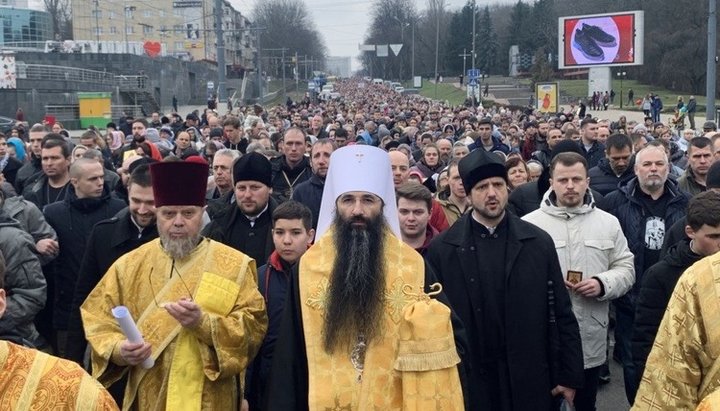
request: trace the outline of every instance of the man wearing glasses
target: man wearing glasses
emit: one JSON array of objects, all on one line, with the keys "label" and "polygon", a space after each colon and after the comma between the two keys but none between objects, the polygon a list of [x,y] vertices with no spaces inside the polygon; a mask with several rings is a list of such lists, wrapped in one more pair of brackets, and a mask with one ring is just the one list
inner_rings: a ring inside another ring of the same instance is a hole
[{"label": "man wearing glasses", "polygon": [[[194,409],[238,409],[239,392],[237,379],[255,355],[266,331],[267,319],[263,298],[257,289],[255,263],[246,255],[200,235],[206,192],[207,167],[198,163],[171,162],[152,164],[150,168],[157,217],[157,229],[160,237],[119,258],[80,308],[87,338],[92,348],[92,365],[94,376],[107,387],[128,372],[128,382],[123,403],[126,408],[163,410]],[[121,305],[126,306],[137,322],[138,328],[144,339],[144,343],[129,343],[111,313],[111,309]],[[149,358],[154,359],[154,366],[146,370],[140,363]]]}]

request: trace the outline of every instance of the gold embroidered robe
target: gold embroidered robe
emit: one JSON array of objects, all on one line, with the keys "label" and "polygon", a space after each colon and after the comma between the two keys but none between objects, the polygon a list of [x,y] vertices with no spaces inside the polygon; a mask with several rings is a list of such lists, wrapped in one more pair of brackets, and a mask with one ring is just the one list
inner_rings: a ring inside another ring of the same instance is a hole
[{"label": "gold embroidered robe", "polygon": [[673,292],[653,345],[632,410],[694,410],[703,399],[720,387],[720,254],[716,254],[699,261],[686,270],[680,278]]},{"label": "gold embroidered robe", "polygon": [[[264,301],[258,290],[255,262],[246,255],[215,241],[204,238],[187,258],[173,262],[156,239],[119,258],[82,305],[81,310],[86,336],[92,348],[92,363],[94,376],[107,387],[128,371],[129,376],[123,404],[123,409],[154,410],[170,410],[179,403],[184,410],[238,410],[237,380],[257,353],[267,328],[267,318]],[[119,353],[119,345],[125,338],[110,309],[122,304],[128,308],[146,342],[151,343],[154,366],[148,371],[139,366],[126,367]],[[160,306],[165,302],[174,302],[189,294],[203,309],[201,324],[196,329],[185,329]],[[197,365],[195,374],[188,370]]]},{"label": "gold embroidered robe", "polygon": [[119,409],[111,396],[102,386],[74,362],[58,358],[36,350],[30,349],[4,341],[0,341],[0,409],[17,411],[40,410],[110,411]]},{"label": "gold embroidered robe", "polygon": [[[368,344],[361,380],[351,362],[349,352],[329,354],[323,349],[321,334],[328,281],[337,252],[333,244],[333,230],[329,230],[319,241],[304,254],[299,264],[299,286],[303,329],[306,347],[308,371],[308,410],[464,410],[462,390],[456,365],[458,361],[452,329],[449,325],[450,311],[446,306],[445,321],[425,321],[426,334],[438,337],[430,341],[406,342],[401,333],[404,318],[413,315],[404,311],[417,300],[402,290],[406,285],[416,292],[422,292],[425,284],[424,261],[418,253],[387,230],[385,251],[386,281],[383,336]],[[397,365],[403,360],[411,366],[405,367]]]}]

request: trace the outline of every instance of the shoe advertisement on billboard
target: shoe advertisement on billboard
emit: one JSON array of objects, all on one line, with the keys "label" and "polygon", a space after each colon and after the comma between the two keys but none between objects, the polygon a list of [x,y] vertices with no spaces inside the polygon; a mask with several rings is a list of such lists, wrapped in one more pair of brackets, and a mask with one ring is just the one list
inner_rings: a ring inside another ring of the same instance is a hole
[{"label": "shoe advertisement on billboard", "polygon": [[558,30],[559,46],[559,68],[591,67],[596,66],[641,65],[643,61],[644,20],[642,11],[594,15],[560,17]]}]

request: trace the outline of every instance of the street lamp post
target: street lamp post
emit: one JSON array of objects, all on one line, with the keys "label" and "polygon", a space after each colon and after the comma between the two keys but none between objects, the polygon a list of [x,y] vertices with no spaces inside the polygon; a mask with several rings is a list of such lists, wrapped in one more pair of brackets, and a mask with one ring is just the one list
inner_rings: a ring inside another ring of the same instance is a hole
[{"label": "street lamp post", "polygon": [[624,71],[620,71],[616,73],[618,74],[617,75],[620,79],[620,109],[624,108],[623,107],[623,80],[626,76],[628,74]]},{"label": "street lamp post", "polygon": [[438,66],[439,44],[439,34],[440,12],[441,10],[438,8],[436,11],[436,31],[435,54],[435,89],[434,96],[437,100],[437,89],[439,80],[438,71]]}]

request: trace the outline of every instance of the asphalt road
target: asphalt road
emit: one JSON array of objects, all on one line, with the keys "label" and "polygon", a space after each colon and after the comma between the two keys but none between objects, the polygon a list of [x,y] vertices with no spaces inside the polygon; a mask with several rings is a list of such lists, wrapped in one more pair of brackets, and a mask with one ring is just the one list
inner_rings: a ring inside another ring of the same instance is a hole
[{"label": "asphalt road", "polygon": [[610,383],[600,386],[599,389],[596,403],[597,411],[626,411],[630,408],[625,395],[622,368],[617,362],[611,360],[610,364],[611,378]]}]

